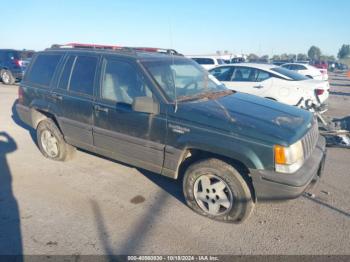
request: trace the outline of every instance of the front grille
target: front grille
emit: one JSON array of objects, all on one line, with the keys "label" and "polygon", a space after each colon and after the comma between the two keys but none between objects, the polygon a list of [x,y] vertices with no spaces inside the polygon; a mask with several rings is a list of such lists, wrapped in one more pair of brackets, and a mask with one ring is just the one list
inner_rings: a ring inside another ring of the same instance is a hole
[{"label": "front grille", "polygon": [[303,137],[302,142],[303,149],[304,153],[304,158],[306,159],[311,155],[315,148],[319,137],[319,133],[317,120],[314,120],[312,126],[309,130],[307,134]]}]

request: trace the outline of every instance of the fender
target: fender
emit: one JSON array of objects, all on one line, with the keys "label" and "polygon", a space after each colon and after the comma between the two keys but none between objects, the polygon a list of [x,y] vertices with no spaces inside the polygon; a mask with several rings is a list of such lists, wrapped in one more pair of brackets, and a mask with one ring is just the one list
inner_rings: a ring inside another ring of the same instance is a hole
[{"label": "fender", "polygon": [[48,102],[40,99],[34,99],[30,105],[30,112],[31,126],[36,129],[39,123],[43,120],[49,117],[54,118],[52,119],[56,121],[56,124],[58,124],[58,128],[60,128],[60,125],[57,118],[58,114],[57,109],[58,107],[53,103]]},{"label": "fender", "polygon": [[186,155],[189,150],[198,150],[210,153],[216,155],[226,157],[233,160],[239,161],[249,169],[266,169],[273,168],[273,159],[270,159],[273,154],[266,154],[267,151],[273,150],[271,146],[261,144],[251,141],[235,138],[231,136],[218,135],[218,134],[213,135],[209,134],[204,137],[196,133],[196,136],[191,136],[190,134],[179,137],[176,147],[166,146],[165,151],[165,158],[164,162],[163,175],[169,176],[177,179],[179,168]]}]

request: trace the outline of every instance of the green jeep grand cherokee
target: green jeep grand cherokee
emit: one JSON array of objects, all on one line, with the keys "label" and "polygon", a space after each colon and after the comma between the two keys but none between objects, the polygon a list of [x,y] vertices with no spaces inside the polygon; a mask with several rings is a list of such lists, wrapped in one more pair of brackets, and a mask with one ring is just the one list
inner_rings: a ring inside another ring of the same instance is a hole
[{"label": "green jeep grand cherokee", "polygon": [[228,90],[193,61],[175,54],[162,54],[148,50],[130,49],[107,50],[92,48],[52,48],[36,54],[20,86],[17,110],[22,120],[36,129],[38,146],[45,157],[55,160],[65,161],[77,147],[176,179],[183,179],[183,190],[188,206],[198,213],[216,220],[236,223],[244,221],[249,215],[258,201],[296,198],[321,176],[325,155],[325,140],[319,135],[317,122],[310,112],[269,100]]}]

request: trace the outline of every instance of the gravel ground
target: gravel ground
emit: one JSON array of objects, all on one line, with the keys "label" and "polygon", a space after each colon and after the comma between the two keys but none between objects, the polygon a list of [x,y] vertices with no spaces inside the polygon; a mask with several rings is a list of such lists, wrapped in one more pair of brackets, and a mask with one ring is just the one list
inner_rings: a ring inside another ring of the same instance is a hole
[{"label": "gravel ground", "polygon": [[[13,139],[12,143],[6,143],[4,138],[0,136],[0,254],[114,254],[323,254],[350,254],[350,150],[332,148],[328,150],[328,156],[324,176],[316,192],[316,198],[301,197],[293,201],[274,203],[259,203],[250,219],[242,225],[234,225],[215,222],[195,214],[184,204],[181,189],[181,182],[173,180],[80,151],[71,162],[59,163],[47,160],[41,155],[33,141],[33,134],[23,127],[13,110],[13,105],[17,96],[17,86],[5,86],[0,84],[0,130]],[[343,73],[332,74],[329,116],[340,117],[350,115],[350,81]]]}]

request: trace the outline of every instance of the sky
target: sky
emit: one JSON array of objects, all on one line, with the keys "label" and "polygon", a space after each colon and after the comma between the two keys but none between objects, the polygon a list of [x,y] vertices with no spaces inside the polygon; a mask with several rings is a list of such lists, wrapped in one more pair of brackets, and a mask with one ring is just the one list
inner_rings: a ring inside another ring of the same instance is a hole
[{"label": "sky", "polygon": [[269,55],[285,53],[306,53],[311,45],[315,45],[321,48],[322,52],[327,55],[336,55],[342,44],[350,44],[350,0],[189,0],[143,0],[105,0],[95,1],[83,0],[59,1],[29,0],[25,1],[13,0],[0,0],[0,6],[8,6],[1,13],[2,23],[0,37],[0,48],[30,49],[41,50],[54,44],[61,44],[72,42],[121,45],[126,46],[139,46],[173,48],[184,54],[205,54],[214,53],[218,50],[227,50],[234,53],[254,53],[260,55]]}]

